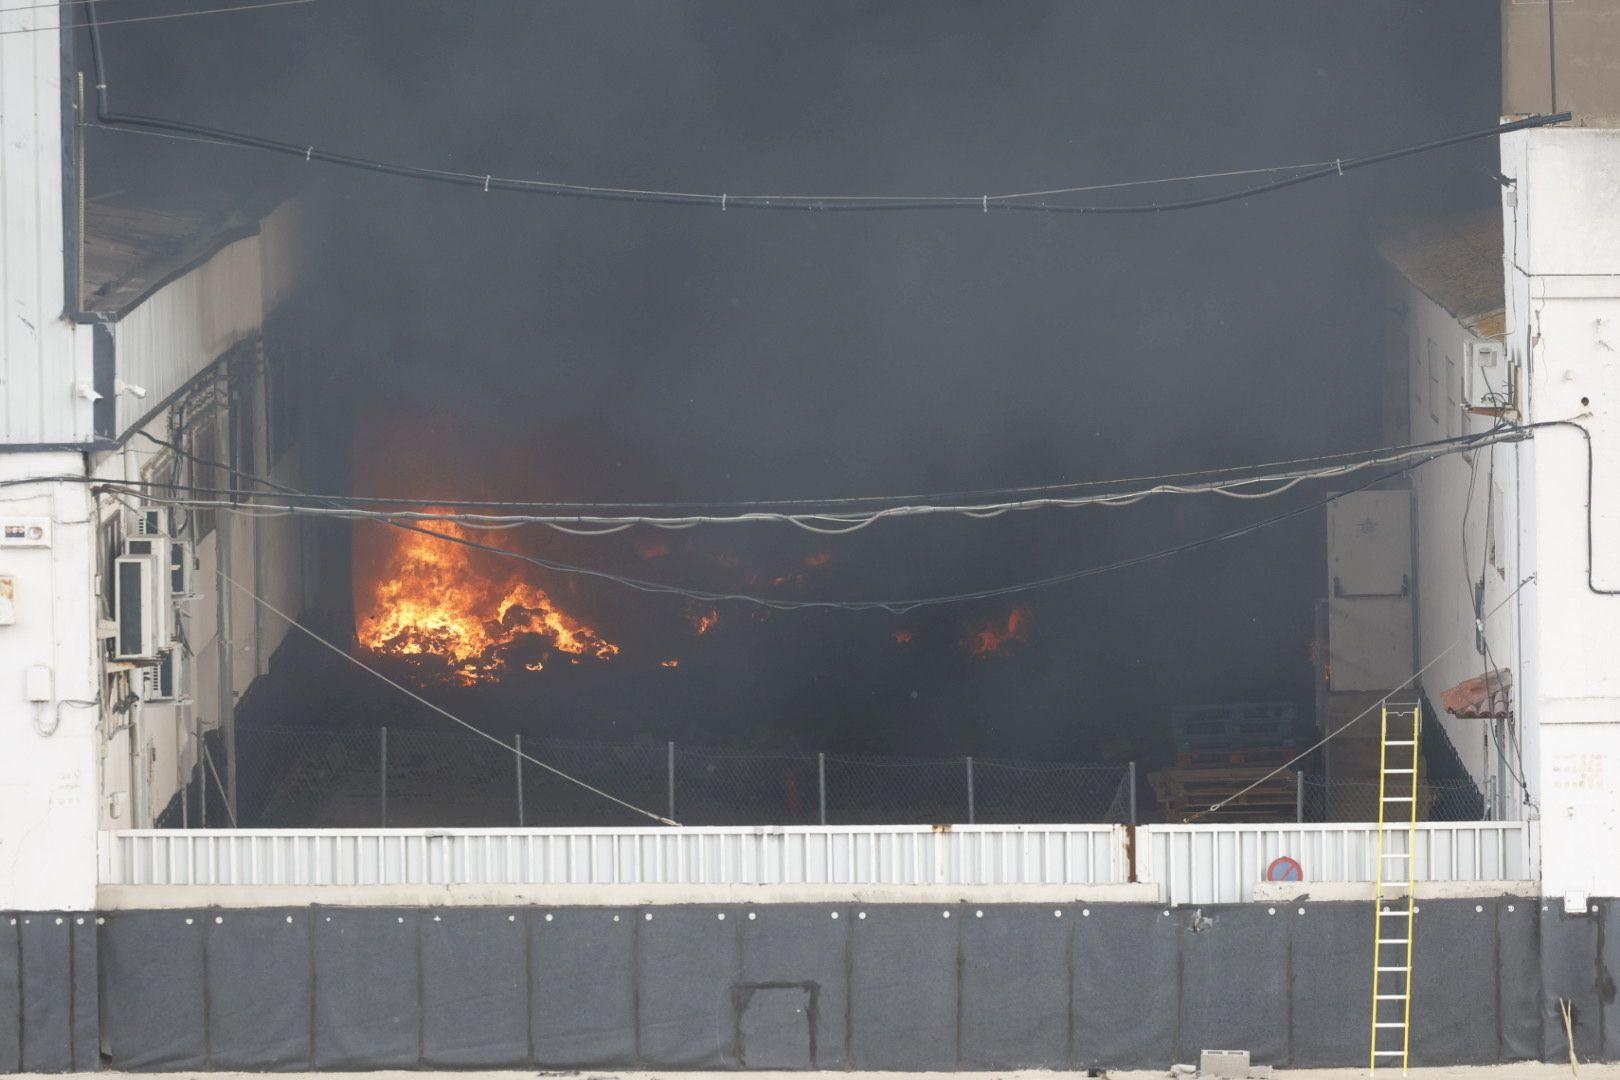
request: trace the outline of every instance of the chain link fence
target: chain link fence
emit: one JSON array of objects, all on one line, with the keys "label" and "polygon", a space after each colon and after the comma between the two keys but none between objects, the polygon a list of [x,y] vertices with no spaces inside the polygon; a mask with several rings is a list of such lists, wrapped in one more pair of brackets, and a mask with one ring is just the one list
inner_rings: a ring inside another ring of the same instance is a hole
[{"label": "chain link fence", "polygon": [[[1308,822],[1344,821],[1377,821],[1379,816],[1379,783],[1375,780],[1328,780],[1306,777],[1301,784],[1301,820]],[[1485,802],[1477,786],[1469,779],[1423,780],[1418,788],[1417,815],[1419,821],[1475,821],[1484,819]],[[1402,802],[1391,814],[1403,818],[1409,811]]]},{"label": "chain link fence", "polygon": [[975,823],[1128,823],[1135,820],[1135,765],[1039,763],[965,757],[924,759],[840,754],[765,754],[677,744],[635,745],[515,738],[504,746],[468,733],[402,728],[331,730],[240,726],[237,732],[238,819],[241,827],[358,827],[627,826],[647,823],[631,806],[690,825],[806,825]]}]

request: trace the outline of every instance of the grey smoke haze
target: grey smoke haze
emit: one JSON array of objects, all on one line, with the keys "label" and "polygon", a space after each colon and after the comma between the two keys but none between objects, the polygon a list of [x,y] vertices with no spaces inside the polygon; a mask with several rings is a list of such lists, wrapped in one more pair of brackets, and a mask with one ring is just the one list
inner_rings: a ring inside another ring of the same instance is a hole
[{"label": "grey smoke haze", "polygon": [[[445,449],[437,476],[401,478],[402,491],[572,498],[745,498],[889,493],[1112,477],[1378,445],[1382,294],[1370,237],[1379,218],[1466,209],[1493,200],[1493,144],[1480,143],[1235,205],[1162,216],[1087,218],[959,213],[784,215],[540,199],[302,166],[235,150],[105,133],[92,142],[91,190],[127,189],[183,205],[277,189],[304,193],[322,220],[309,340],[332,377],[330,448],[348,452],[348,413],[409,417]],[[595,183],[736,192],[881,193],[1001,192],[1330,159],[1489,125],[1497,113],[1495,10],[1474,0],[1427,3],[548,3],[537,0],[328,0],[304,7],[106,30],[115,106],[423,165]],[[580,731],[668,734],[725,742],[793,733],[804,743],[1097,756],[1153,753],[1164,705],[1212,699],[1311,698],[1307,650],[1323,574],[1320,513],[1255,536],[1145,568],[1028,596],[1032,638],[1017,656],[969,662],[959,640],[1007,601],[909,616],[723,612],[730,632],[697,645],[680,638],[681,604],[548,580],[616,636],[687,656],[681,672],[582,671],[509,684],[475,699],[486,717],[541,710]],[[546,554],[697,585],[730,585],[711,557],[720,550],[765,569],[827,549],[833,558],[797,595],[902,596],[996,585],[1193,539],[1283,508],[1184,502],[993,521],[896,526],[833,542],[768,528],[683,535],[669,558],[648,566],[625,543],[534,541]],[[1086,200],[1169,197],[1149,187]],[[914,630],[916,649],[893,648],[898,627]]]}]

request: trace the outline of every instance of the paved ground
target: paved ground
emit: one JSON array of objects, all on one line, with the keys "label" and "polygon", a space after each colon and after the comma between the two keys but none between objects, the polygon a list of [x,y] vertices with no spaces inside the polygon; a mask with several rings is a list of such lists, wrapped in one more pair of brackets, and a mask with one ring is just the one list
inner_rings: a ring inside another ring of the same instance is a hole
[{"label": "paved ground", "polygon": [[[499,1072],[462,1072],[444,1073],[462,1080],[531,1080],[536,1076],[590,1080],[796,1080],[822,1075],[830,1080],[1056,1080],[1082,1076],[1086,1073],[1033,1071],[934,1073],[861,1072],[831,1072],[820,1075],[802,1072],[620,1072],[603,1070],[571,1073]],[[1571,1075],[1569,1065],[1521,1064],[1483,1067],[1414,1068],[1407,1074],[1413,1080],[1561,1080]],[[1277,1080],[1350,1080],[1369,1076],[1366,1069],[1280,1070],[1273,1073]],[[361,1073],[316,1073],[303,1075],[331,1080],[422,1080],[422,1071],[382,1071]],[[110,1076],[150,1077],[154,1080],[182,1080],[187,1077],[199,1077],[203,1080],[264,1080],[264,1074],[223,1072],[203,1073],[169,1073],[153,1074],[102,1074]],[[1620,1080],[1620,1064],[1596,1065],[1582,1064],[1576,1074],[1580,1080]],[[1110,1071],[1104,1075],[1110,1080],[1167,1080],[1168,1070]],[[18,1080],[62,1080],[58,1075],[20,1074]],[[1380,1070],[1377,1077],[1398,1077],[1399,1070]]]}]

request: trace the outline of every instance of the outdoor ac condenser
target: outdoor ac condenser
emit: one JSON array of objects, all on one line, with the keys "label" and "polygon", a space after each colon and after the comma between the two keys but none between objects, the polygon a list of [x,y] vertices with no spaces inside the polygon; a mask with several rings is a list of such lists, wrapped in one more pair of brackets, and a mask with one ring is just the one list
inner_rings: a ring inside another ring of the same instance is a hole
[{"label": "outdoor ac condenser", "polygon": [[152,660],[158,657],[161,647],[166,644],[163,628],[167,621],[165,614],[168,605],[160,603],[159,586],[161,577],[167,573],[167,566],[160,569],[151,554],[132,554],[116,558],[114,571],[115,620],[114,658],[130,660]]}]

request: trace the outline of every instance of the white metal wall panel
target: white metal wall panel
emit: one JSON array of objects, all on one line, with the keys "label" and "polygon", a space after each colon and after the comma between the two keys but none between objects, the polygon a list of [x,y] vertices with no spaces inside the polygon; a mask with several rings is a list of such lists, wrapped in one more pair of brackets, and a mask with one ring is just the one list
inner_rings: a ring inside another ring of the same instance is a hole
[{"label": "white metal wall panel", "polygon": [[1041,826],[870,827],[499,830],[128,830],[102,834],[101,884],[117,885],[760,884],[866,884],[1093,885],[1125,882],[1123,827],[1104,825]]},{"label": "white metal wall panel", "polygon": [[76,443],[89,441],[92,433],[91,403],[75,393],[76,382],[91,379],[90,332],[64,320],[64,254],[59,34],[50,30],[75,8],[40,4],[35,0],[0,0],[0,115],[0,444]]},{"label": "white metal wall panel", "polygon": [[[1272,860],[1287,855],[1300,863],[1304,882],[1373,882],[1379,845],[1376,824],[1288,824],[1149,826],[1138,831],[1148,854],[1145,878],[1161,885],[1161,893],[1174,904],[1249,902]],[[1528,824],[1521,821],[1495,822],[1419,823],[1414,874],[1419,882],[1528,880],[1532,877]],[[1386,834],[1386,852],[1406,852],[1407,838],[1404,829]],[[1405,874],[1404,860],[1390,860],[1397,873]]]},{"label": "white metal wall panel", "polygon": [[146,398],[120,394],[117,404],[117,432],[124,432],[147,411],[181,387],[231,347],[257,334],[262,327],[263,303],[259,236],[249,236],[231,243],[202,264],[162,287],[122,318],[114,329],[118,378],[146,390]]},{"label": "white metal wall panel", "polygon": [[1413,670],[1413,604],[1411,592],[1412,548],[1411,493],[1404,491],[1360,491],[1344,495],[1328,506],[1328,644],[1333,691],[1383,690],[1399,685]]}]

